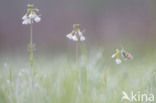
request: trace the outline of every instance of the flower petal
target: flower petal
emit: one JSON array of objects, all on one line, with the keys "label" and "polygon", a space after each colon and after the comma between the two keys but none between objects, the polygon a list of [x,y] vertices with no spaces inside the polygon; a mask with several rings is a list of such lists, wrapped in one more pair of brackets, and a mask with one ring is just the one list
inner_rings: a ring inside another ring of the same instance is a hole
[{"label": "flower petal", "polygon": [[29,16],[29,18],[34,19],[36,16],[36,14],[34,13],[30,13]]},{"label": "flower petal", "polygon": [[73,37],[71,33],[69,34],[67,34],[66,37],[70,39],[73,39]]},{"label": "flower petal", "polygon": [[78,41],[78,39],[76,35],[75,35],[73,37],[72,35],[72,39],[75,41]]},{"label": "flower petal", "polygon": [[84,35],[83,37],[82,35],[80,38],[80,41],[84,41],[85,39]]},{"label": "flower petal", "polygon": [[120,64],[122,61],[120,59],[116,59],[116,64]]},{"label": "flower petal", "polygon": [[25,14],[22,18],[23,20],[27,19],[27,16]]},{"label": "flower petal", "polygon": [[38,16],[37,15],[34,19],[35,22],[37,23],[41,21],[41,18]]},{"label": "flower petal", "polygon": [[113,53],[112,58],[115,58],[117,56],[114,54]]}]

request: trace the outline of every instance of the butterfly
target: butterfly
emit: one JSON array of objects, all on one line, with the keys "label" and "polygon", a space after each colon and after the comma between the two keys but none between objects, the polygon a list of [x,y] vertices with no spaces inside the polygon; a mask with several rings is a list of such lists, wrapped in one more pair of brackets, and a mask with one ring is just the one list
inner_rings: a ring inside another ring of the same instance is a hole
[{"label": "butterfly", "polygon": [[133,55],[130,53],[124,50],[126,49],[122,48],[121,53],[122,57],[126,60],[132,60],[133,59]]}]

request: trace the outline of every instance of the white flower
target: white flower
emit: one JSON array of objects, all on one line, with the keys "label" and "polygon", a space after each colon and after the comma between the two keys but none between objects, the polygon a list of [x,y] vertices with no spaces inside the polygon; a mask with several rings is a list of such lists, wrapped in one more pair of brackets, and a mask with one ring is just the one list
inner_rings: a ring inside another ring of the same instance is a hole
[{"label": "white flower", "polygon": [[27,24],[27,22],[25,20],[21,23],[23,24]]},{"label": "white flower", "polygon": [[34,13],[30,13],[29,16],[29,18],[34,19],[36,16],[36,14]]},{"label": "white flower", "polygon": [[27,25],[27,24],[31,24],[31,20],[29,19],[25,19],[22,23],[22,24]]},{"label": "white flower", "polygon": [[71,33],[69,34],[67,34],[66,37],[70,39],[73,39],[73,37]]},{"label": "white flower", "polygon": [[27,23],[30,24],[31,24],[31,20],[29,19],[27,19]]},{"label": "white flower", "polygon": [[73,37],[72,35],[72,39],[75,41],[78,41],[78,39],[76,35],[75,35]]},{"label": "white flower", "polygon": [[78,31],[80,32],[78,32],[79,36],[82,36],[82,32]]},{"label": "white flower", "polygon": [[84,41],[85,39],[85,37],[84,36],[80,36],[80,41]]},{"label": "white flower", "polygon": [[120,59],[116,59],[116,63],[119,64],[122,62]]},{"label": "white flower", "polygon": [[37,23],[41,21],[41,18],[38,16],[37,15],[34,19],[35,22]]},{"label": "white flower", "polygon": [[115,58],[117,56],[114,54],[113,53],[112,58]]},{"label": "white flower", "polygon": [[24,20],[27,19],[27,15],[25,15],[21,18]]},{"label": "white flower", "polygon": [[71,33],[66,35],[66,37],[74,41],[82,41],[86,40],[85,36],[83,35],[83,31],[82,33],[79,27],[79,24],[73,24],[73,29]]}]

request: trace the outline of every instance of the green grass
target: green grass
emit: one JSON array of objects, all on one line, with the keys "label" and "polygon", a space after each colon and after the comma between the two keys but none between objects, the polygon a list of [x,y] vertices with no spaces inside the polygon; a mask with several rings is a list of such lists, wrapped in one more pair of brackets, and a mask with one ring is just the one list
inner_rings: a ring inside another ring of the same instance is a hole
[{"label": "green grass", "polygon": [[[134,60],[125,62],[119,65],[115,64],[114,60],[111,61],[109,65],[106,66],[107,58],[111,55],[104,54],[100,51],[91,52],[87,57],[86,54],[79,58],[77,65],[75,61],[63,55],[56,58],[46,59],[48,60],[37,59],[34,67],[32,71],[27,64],[23,61],[18,62],[13,59],[10,64],[4,62],[6,61],[1,60],[0,67],[0,103],[121,103],[122,91],[126,91],[128,93],[131,91],[137,92],[137,91],[154,93],[152,94],[156,95],[156,65],[155,60],[156,54],[152,53],[142,56],[138,56],[138,52],[134,53]],[[130,103],[125,101],[124,101],[124,103]]]}]

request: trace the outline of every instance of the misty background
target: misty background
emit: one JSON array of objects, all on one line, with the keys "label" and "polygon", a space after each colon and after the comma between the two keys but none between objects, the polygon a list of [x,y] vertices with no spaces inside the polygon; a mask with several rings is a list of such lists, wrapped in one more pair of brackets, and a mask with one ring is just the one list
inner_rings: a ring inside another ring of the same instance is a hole
[{"label": "misty background", "polygon": [[86,33],[84,34],[86,38],[85,44],[91,47],[95,46],[99,46],[107,47],[115,45],[117,46],[124,45],[132,45],[138,47],[142,47],[146,46],[147,47],[151,46],[151,48],[155,46],[156,42],[156,0],[35,0],[31,1],[27,0],[1,0],[0,3],[0,55],[4,55],[6,53],[10,53],[13,55],[18,53],[23,54],[27,52],[27,45],[29,42],[29,25],[22,25],[22,18],[25,13],[27,8],[27,4],[34,3],[35,7],[39,9],[42,16],[42,19],[40,23],[35,23],[33,26],[33,35],[34,43],[36,44],[37,52],[46,53],[54,53],[65,52],[68,48],[72,49],[74,44],[71,44],[74,42],[67,39],[66,35],[72,31],[72,24],[80,24],[81,27],[86,29]]}]

